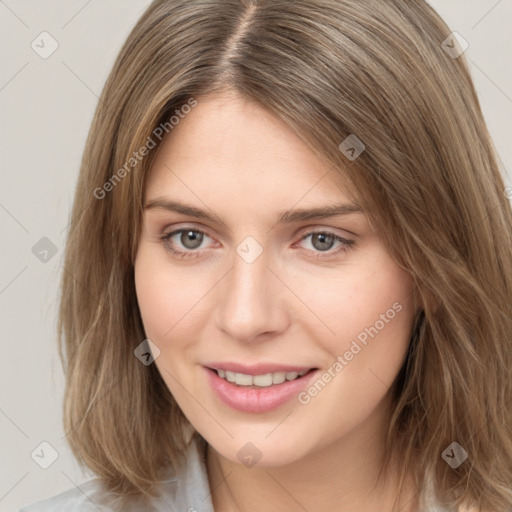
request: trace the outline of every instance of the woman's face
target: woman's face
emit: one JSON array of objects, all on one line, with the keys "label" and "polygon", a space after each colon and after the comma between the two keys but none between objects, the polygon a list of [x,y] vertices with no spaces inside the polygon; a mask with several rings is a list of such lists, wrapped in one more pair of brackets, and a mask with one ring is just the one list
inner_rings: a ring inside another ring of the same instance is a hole
[{"label": "woman's face", "polygon": [[[222,95],[199,101],[164,140],[147,180],[143,227],[135,265],[135,277],[138,300],[147,338],[158,348],[156,364],[171,393],[192,425],[218,452],[230,460],[247,463],[249,456],[260,465],[276,466],[289,463],[349,437],[355,432],[371,432],[389,408],[389,389],[404,360],[414,319],[413,284],[410,276],[394,263],[365,216],[336,185],[334,171],[322,161],[281,121],[253,103],[238,96]],[[338,206],[340,210],[335,216],[315,216],[313,211]]]}]

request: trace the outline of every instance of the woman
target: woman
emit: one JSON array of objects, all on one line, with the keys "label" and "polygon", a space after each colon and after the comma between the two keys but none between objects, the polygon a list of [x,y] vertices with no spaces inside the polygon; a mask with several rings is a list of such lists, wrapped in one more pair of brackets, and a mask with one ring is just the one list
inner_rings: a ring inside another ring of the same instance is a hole
[{"label": "woman", "polygon": [[23,510],[120,510],[257,511],[261,510],[414,511],[511,511],[512,505],[511,367],[512,359],[512,212],[459,40],[425,1],[330,0],[264,1],[155,0],[140,19],[122,49],[101,96],[84,153],[67,248],[63,279],[60,316],[61,354],[66,372],[65,425],[69,442],[80,463],[99,475],[96,480]]}]

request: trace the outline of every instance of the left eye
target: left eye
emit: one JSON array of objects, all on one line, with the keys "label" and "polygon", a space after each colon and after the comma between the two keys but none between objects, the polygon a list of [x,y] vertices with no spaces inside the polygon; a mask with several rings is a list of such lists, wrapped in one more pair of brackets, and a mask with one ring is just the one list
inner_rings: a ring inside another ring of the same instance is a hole
[{"label": "left eye", "polygon": [[335,242],[338,241],[342,243],[350,244],[350,241],[340,237],[332,233],[326,232],[313,232],[304,236],[301,241],[305,240],[311,237],[311,244],[313,248],[321,252],[324,252],[330,250]]}]

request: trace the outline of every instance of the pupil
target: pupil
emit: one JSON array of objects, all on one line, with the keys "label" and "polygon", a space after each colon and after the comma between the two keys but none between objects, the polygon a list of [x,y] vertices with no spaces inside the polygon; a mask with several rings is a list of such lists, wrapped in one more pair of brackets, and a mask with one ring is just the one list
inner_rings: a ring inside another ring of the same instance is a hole
[{"label": "pupil", "polygon": [[[190,231],[182,233],[182,238],[181,242],[182,242],[184,246],[190,249],[194,249],[200,246],[202,241],[203,235],[199,233],[193,231]],[[192,239],[192,243],[190,244],[189,245],[190,239]]]},{"label": "pupil", "polygon": [[[329,249],[332,245],[333,237],[333,235],[325,234],[322,233],[314,235],[313,240],[313,244],[317,249],[321,250],[325,250]],[[315,240],[320,240],[320,247],[316,247]]]}]

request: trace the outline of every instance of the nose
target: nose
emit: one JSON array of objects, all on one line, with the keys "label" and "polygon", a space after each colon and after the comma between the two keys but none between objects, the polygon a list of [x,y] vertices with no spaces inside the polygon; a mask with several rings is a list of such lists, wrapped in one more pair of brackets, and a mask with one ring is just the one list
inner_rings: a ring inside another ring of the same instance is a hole
[{"label": "nose", "polygon": [[289,324],[289,311],[285,303],[287,301],[286,286],[269,267],[265,250],[255,261],[248,263],[236,253],[232,269],[222,281],[222,286],[218,289],[217,322],[217,327],[232,338],[242,342],[250,342],[258,340],[272,338],[286,330]]}]

